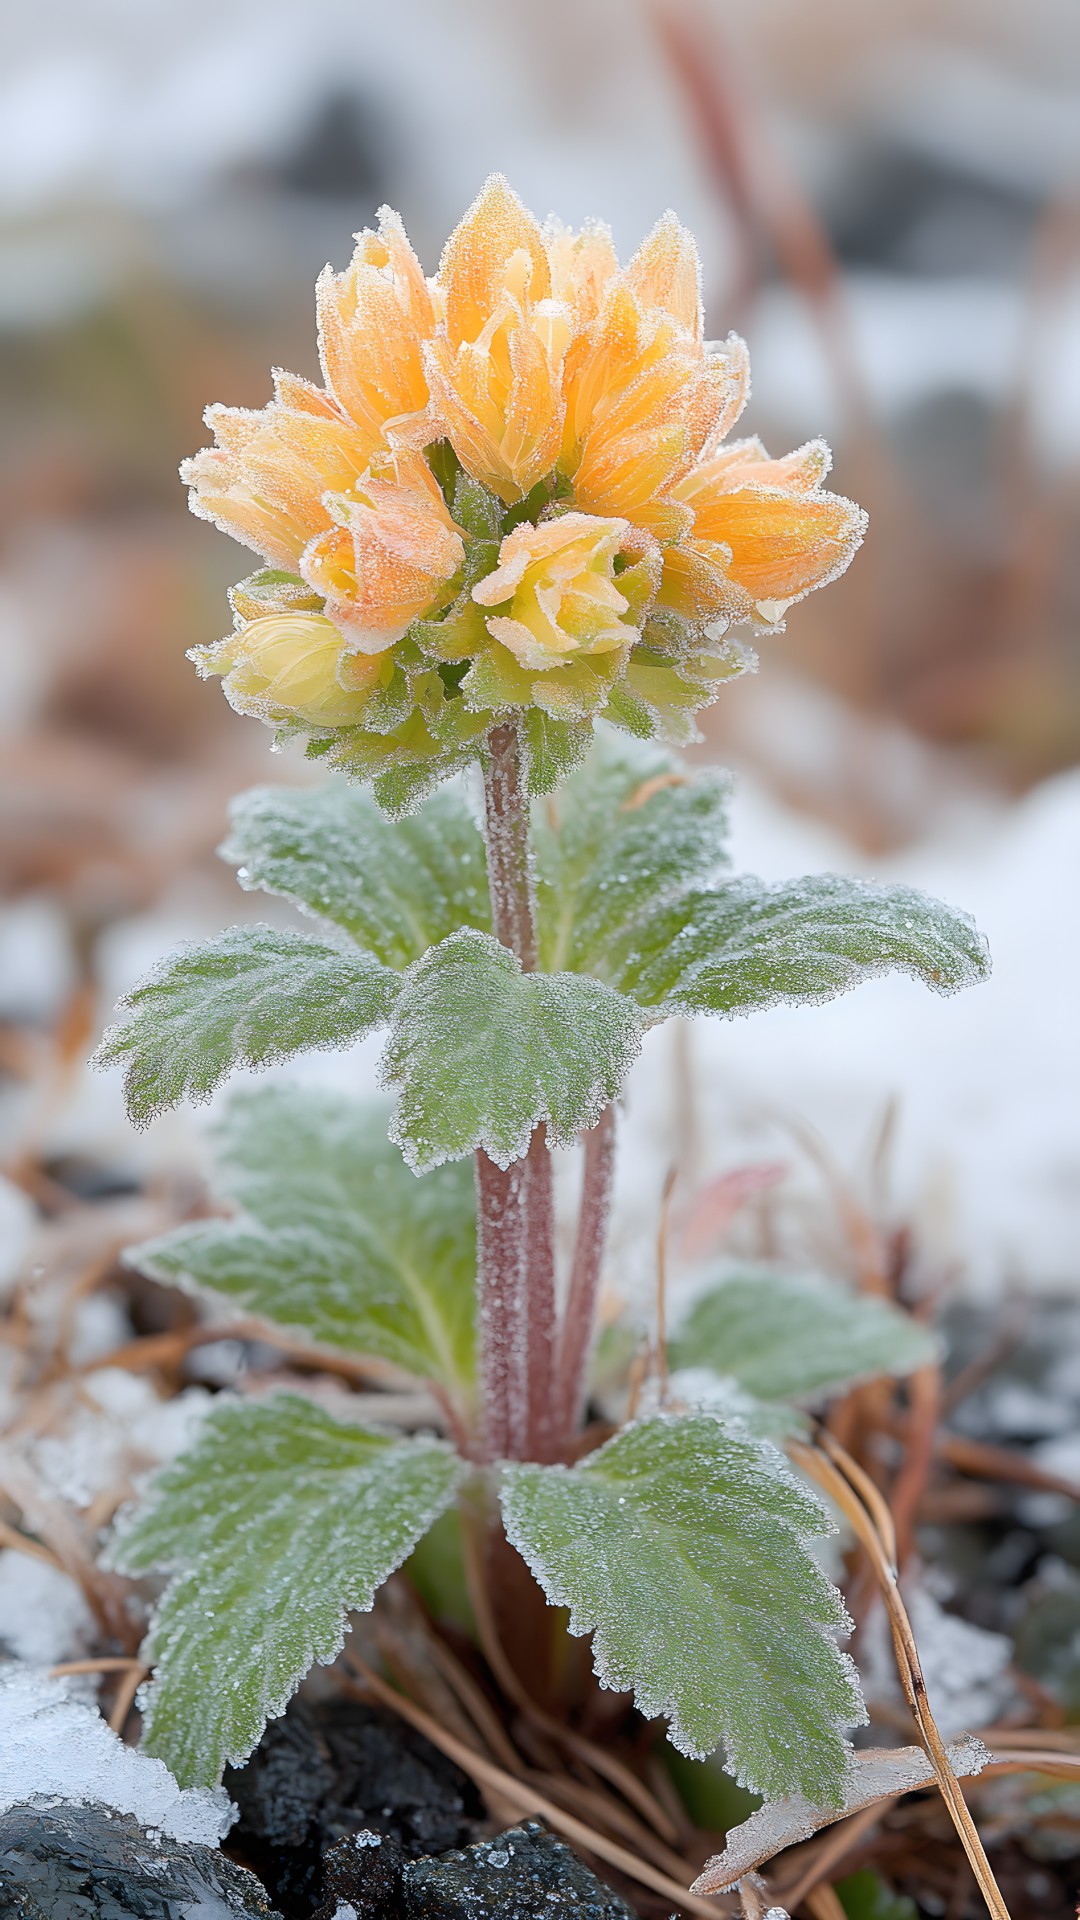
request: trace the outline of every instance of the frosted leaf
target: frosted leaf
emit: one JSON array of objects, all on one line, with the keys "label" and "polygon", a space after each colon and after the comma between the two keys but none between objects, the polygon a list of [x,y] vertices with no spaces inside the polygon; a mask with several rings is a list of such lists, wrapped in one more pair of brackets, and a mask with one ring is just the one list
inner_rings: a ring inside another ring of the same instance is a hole
[{"label": "frosted leaf", "polygon": [[670,1717],[669,1738],[683,1752],[702,1759],[722,1742],[743,1784],[769,1796],[797,1790],[829,1803],[843,1794],[851,1755],[842,1728],[864,1717],[856,1676],[832,1636],[848,1624],[841,1596],[817,1567],[805,1542],[833,1530],[820,1500],[793,1477],[777,1450],[736,1425],[699,1413],[681,1417],[660,1415],[635,1424],[573,1468],[512,1465],[505,1469],[502,1502],[506,1530],[553,1604],[571,1608],[570,1632],[593,1635],[594,1666],[604,1686],[632,1690],[642,1714]]},{"label": "frosted leaf", "polygon": [[[919,1748],[912,1746],[891,1749],[862,1750],[854,1755],[842,1805],[821,1805],[798,1794],[768,1802],[727,1833],[724,1851],[709,1860],[690,1891],[707,1895],[728,1890],[743,1876],[816,1831],[882,1799],[933,1785],[935,1777],[927,1755]],[[969,1735],[946,1749],[953,1771],[959,1778],[978,1774],[991,1757],[983,1743]]]},{"label": "frosted leaf", "polygon": [[672,1343],[671,1356],[675,1367],[711,1367],[719,1375],[733,1377],[745,1391],[767,1401],[797,1400],[882,1374],[901,1376],[937,1359],[941,1348],[932,1333],[887,1301],[860,1294],[816,1276],[799,1277],[763,1270],[756,1273],[735,1273],[696,1301]]},{"label": "frosted leaf", "polygon": [[69,1697],[68,1685],[14,1663],[0,1668],[0,1811],[29,1803],[95,1803],[135,1817],[148,1831],[185,1843],[217,1847],[235,1818],[235,1811],[222,1790],[208,1791],[201,1786],[182,1790],[163,1762],[127,1747],[93,1708]]},{"label": "frosted leaf", "polygon": [[214,1219],[188,1225],[129,1251],[127,1261],[160,1282],[219,1293],[240,1309],[303,1332],[316,1342],[370,1355],[454,1389],[468,1385],[473,1371],[476,1254],[475,1197],[471,1168],[445,1165],[417,1180],[387,1137],[383,1102],[357,1103],[321,1090],[270,1085],[237,1093],[215,1131],[215,1190],[245,1210],[238,1221]]},{"label": "frosted leaf", "polygon": [[724,775],[683,773],[669,754],[601,735],[585,767],[571,778],[557,801],[557,829],[538,808],[534,824],[538,879],[537,896],[540,947],[544,966],[592,972],[620,987],[621,955],[634,948],[636,928],[688,889],[711,881],[726,864],[727,803],[730,783]]},{"label": "frosted leaf", "polygon": [[640,1047],[641,1017],[629,1001],[598,981],[567,973],[523,974],[515,956],[490,935],[464,930],[449,937],[413,965],[403,979],[381,1068],[386,1082],[401,1088],[391,1133],[418,1172],[481,1148],[502,1167],[525,1154],[535,1124],[547,1121],[554,1144],[569,1143],[578,1132],[593,1125],[618,1089]]},{"label": "frosted leaf", "polygon": [[144,1504],[117,1536],[114,1563],[135,1574],[163,1568],[174,1575],[152,1619],[146,1651],[157,1669],[144,1706],[144,1747],[164,1759],[183,1784],[213,1786],[226,1762],[241,1764],[312,1664],[332,1662],[343,1644],[347,1611],[370,1609],[376,1591],[452,1501],[467,1468],[448,1448],[433,1440],[391,1438],[333,1418],[309,1400],[283,1394],[259,1403],[221,1405],[208,1417],[196,1446],[154,1477]]},{"label": "frosted leaf", "polygon": [[565,782],[583,761],[593,741],[594,729],[592,719],[578,720],[559,718],[531,705],[520,714],[519,729],[525,786],[530,796],[542,796],[550,793]]},{"label": "frosted leaf", "polygon": [[183,1099],[206,1100],[234,1066],[260,1067],[281,1061],[306,1048],[347,1047],[388,1018],[398,976],[363,953],[345,951],[299,934],[254,925],[234,927],[206,943],[185,945],[156,965],[120,1003],[126,1017],[106,1033],[93,1060],[97,1066],[126,1062],[125,1095],[130,1120],[140,1126]]},{"label": "frosted leaf", "polygon": [[230,809],[230,833],[220,853],[238,867],[242,886],[281,896],[300,908],[337,925],[384,964],[400,970],[449,933],[463,926],[490,929],[490,909],[483,839],[461,792],[448,791],[431,798],[415,816],[390,824],[365,792],[331,781],[323,787],[306,790],[258,788],[239,797]]},{"label": "frosted leaf", "polygon": [[967,915],[908,887],[878,885],[845,876],[821,875],[771,886],[745,876],[712,889],[691,891],[626,936],[606,976],[642,1005],[667,1013],[746,1012],[780,1003],[824,1002],[861,981],[891,969],[909,972],[939,993],[950,993],[986,977],[990,967],[985,942]]}]

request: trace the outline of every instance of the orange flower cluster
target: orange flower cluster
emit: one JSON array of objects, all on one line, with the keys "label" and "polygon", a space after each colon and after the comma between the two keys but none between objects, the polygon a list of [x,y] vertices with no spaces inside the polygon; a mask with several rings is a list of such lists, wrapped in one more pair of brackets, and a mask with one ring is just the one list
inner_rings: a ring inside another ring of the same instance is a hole
[{"label": "orange flower cluster", "polygon": [[739,665],[723,634],[733,622],[774,629],[791,603],[846,568],[865,530],[862,510],[823,489],[829,454],[820,442],[773,461],[756,440],[724,444],[747,399],[747,350],[734,335],[718,347],[704,342],[699,260],[691,235],[668,214],[621,269],[606,229],[541,227],[499,177],[491,179],[448,242],[436,277],[426,280],[396,214],[360,236],[348,270],[322,274],[316,294],[324,388],[279,373],[273,400],[259,412],[213,406],[206,415],[218,443],[184,464],[194,509],[257,551],[270,565],[235,591],[236,631],[215,648],[196,651],[203,671],[222,673],[233,704],[316,735],[316,747],[364,773],[399,763],[457,763],[501,712],[532,709],[579,731],[598,712],[642,732],[680,725]]}]

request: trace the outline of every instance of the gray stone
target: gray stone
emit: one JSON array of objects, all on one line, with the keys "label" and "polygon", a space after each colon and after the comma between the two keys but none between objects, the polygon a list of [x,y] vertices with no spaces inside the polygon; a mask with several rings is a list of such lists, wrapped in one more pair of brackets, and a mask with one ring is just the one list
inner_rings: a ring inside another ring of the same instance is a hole
[{"label": "gray stone", "polygon": [[65,1804],[47,1807],[30,1805],[11,1808],[0,1814],[0,1920],[281,1920],[254,1876],[210,1847],[151,1837],[131,1815],[119,1814],[99,1805]]},{"label": "gray stone", "polygon": [[403,1906],[406,1920],[543,1920],[563,1914],[576,1920],[636,1920],[634,1912],[620,1896],[597,1879],[571,1849],[533,1821],[460,1851],[448,1852],[439,1857],[406,1861],[403,1872]]}]

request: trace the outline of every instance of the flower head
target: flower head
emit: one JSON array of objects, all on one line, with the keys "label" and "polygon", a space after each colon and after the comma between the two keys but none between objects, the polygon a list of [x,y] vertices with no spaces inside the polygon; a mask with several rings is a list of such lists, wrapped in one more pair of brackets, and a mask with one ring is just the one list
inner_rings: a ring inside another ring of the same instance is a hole
[{"label": "flower head", "polygon": [[222,673],[232,703],[312,736],[312,750],[409,791],[463,763],[499,717],[536,708],[581,730],[597,713],[637,731],[680,734],[744,659],[724,636],[731,625],[775,629],[790,604],[844,570],[861,539],[866,516],[824,486],[829,456],[819,441],[777,461],[755,440],[727,441],[750,389],[746,347],[734,336],[717,346],[705,341],[697,249],[688,231],[669,213],[622,268],[606,228],[541,227],[501,178],[491,179],[449,239],[437,275],[426,280],[397,215],[383,210],[377,228],[360,233],[348,268],[319,277],[317,307],[323,387],[279,372],[272,400],[259,412],[213,406],[206,415],[217,442],[184,464],[194,512],[212,520],[271,564],[234,592],[236,632],[196,656],[203,671]]}]

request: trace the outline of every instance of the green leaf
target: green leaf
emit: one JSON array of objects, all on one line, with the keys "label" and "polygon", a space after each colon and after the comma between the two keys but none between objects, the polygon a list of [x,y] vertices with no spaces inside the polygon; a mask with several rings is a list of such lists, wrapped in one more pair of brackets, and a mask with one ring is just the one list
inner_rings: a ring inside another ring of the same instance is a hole
[{"label": "green leaf", "polygon": [[850,1759],[842,1728],[864,1717],[854,1670],[835,1645],[833,1632],[848,1625],[841,1598],[810,1556],[805,1540],[832,1530],[817,1496],[795,1480],[777,1450],[701,1412],[683,1417],[655,1416],[630,1427],[574,1468],[513,1465],[504,1470],[503,1511],[507,1532],[553,1603],[571,1608],[570,1632],[593,1635],[594,1666],[604,1686],[632,1689],[645,1716],[668,1715],[672,1742],[690,1757],[703,1758],[722,1742],[742,1784],[772,1799],[799,1790],[819,1804],[839,1802]]},{"label": "green leaf", "polygon": [[343,1644],[346,1613],[370,1608],[376,1591],[450,1503],[468,1468],[447,1448],[432,1440],[393,1439],[335,1419],[307,1399],[285,1394],[261,1403],[219,1405],[208,1417],[196,1446],[155,1477],[146,1502],[117,1540],[113,1560],[133,1575],[161,1569],[175,1574],[152,1620],[147,1645],[157,1669],[144,1715],[143,1747],[167,1763],[182,1784],[213,1785],[226,1763],[241,1764],[313,1663],[332,1661]]},{"label": "green leaf", "polygon": [[235,927],[204,943],[185,945],[163,960],[133,988],[121,1004],[128,1017],[106,1033],[93,1062],[100,1067],[126,1060],[125,1093],[129,1117],[140,1126],[183,1099],[205,1100],[235,1066],[261,1067],[281,1061],[305,1049],[347,1047],[388,1018],[398,984],[398,976],[371,958],[290,932],[254,925]]},{"label": "green leaf", "polygon": [[777,1003],[820,1003],[871,977],[892,969],[910,972],[939,993],[948,994],[986,977],[990,968],[985,944],[968,915],[906,886],[880,886],[845,876],[821,875],[770,886],[746,876],[710,890],[694,890],[642,923],[617,944],[606,975],[646,1008],[661,1008],[664,1013],[747,1012]]},{"label": "green leaf", "polygon": [[502,1167],[525,1154],[535,1124],[547,1121],[554,1144],[567,1143],[596,1120],[617,1091],[640,1046],[641,1017],[631,1003],[598,981],[563,973],[523,974],[516,957],[491,936],[464,929],[428,952],[404,976],[382,1065],[384,1080],[401,1088],[391,1132],[417,1172],[482,1148]]},{"label": "green leaf", "polygon": [[584,768],[570,778],[555,804],[559,824],[553,825],[538,808],[534,822],[539,933],[543,966],[590,972],[618,987],[627,951],[635,950],[637,929],[691,888],[710,882],[726,864],[728,779],[712,774],[686,776],[669,754],[601,734]]},{"label": "green leaf", "polygon": [[319,1343],[374,1357],[460,1392],[473,1377],[476,1255],[475,1198],[471,1168],[458,1163],[415,1178],[386,1134],[387,1112],[382,1102],[361,1105],[320,1090],[270,1086],[236,1094],[214,1134],[216,1190],[245,1210],[240,1220],[209,1220],[187,1226],[130,1250],[128,1262],[163,1283],[216,1292],[244,1310],[284,1326],[295,1327]]},{"label": "green leaf", "polygon": [[237,798],[230,809],[230,832],[221,854],[238,867],[241,885],[274,894],[344,929],[365,949],[390,968],[403,969],[428,948],[463,925],[489,929],[490,909],[483,838],[460,792],[444,792],[431,798],[418,814],[390,824],[366,793],[334,781],[314,789],[257,788]]},{"label": "green leaf", "polygon": [[798,1400],[878,1375],[904,1375],[936,1359],[940,1348],[932,1333],[887,1301],[851,1291],[817,1276],[801,1277],[764,1271],[756,1274],[735,1274],[702,1296],[691,1309],[671,1347],[672,1364],[677,1367],[709,1367],[765,1401]]}]

